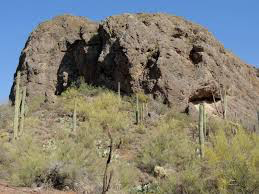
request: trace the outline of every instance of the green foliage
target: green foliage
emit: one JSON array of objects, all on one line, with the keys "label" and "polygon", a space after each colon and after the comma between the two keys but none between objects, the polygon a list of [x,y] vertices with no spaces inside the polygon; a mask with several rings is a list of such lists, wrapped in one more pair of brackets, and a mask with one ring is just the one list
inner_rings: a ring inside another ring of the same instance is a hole
[{"label": "green foliage", "polygon": [[259,139],[258,135],[252,134],[253,135],[247,134],[244,130],[240,129],[235,136],[228,136],[224,130],[219,130],[216,134],[213,140],[213,147],[208,147],[207,152],[208,156],[207,157],[208,164],[210,168],[211,173],[216,181],[220,192],[223,193],[229,193],[230,191],[234,193],[253,193],[259,192]]},{"label": "green foliage", "polygon": [[119,110],[132,106],[126,102],[118,103],[118,99],[115,93],[109,91],[105,91],[91,100],[87,100],[86,97],[78,95],[81,93],[77,90],[73,88],[69,90],[64,94],[64,98],[66,101],[65,106],[65,110],[72,113],[73,107],[73,99],[76,95],[77,103],[77,107],[78,117],[82,117],[90,123],[90,125],[96,129],[106,127],[108,127],[115,131],[124,130],[128,127],[129,123],[129,117],[130,119],[129,113]]},{"label": "green foliage", "polygon": [[86,177],[90,175],[93,171],[96,172],[97,164],[102,165],[102,159],[98,158],[94,144],[94,140],[93,134],[90,133],[89,129],[81,128],[77,137],[69,137],[64,130],[63,133],[67,135],[48,141],[52,143],[48,145],[42,143],[27,132],[18,140],[11,144],[2,142],[1,145],[0,153],[5,159],[0,161],[0,169],[2,178],[9,180],[13,184],[19,186],[30,186],[34,184],[40,185],[45,184],[61,189],[67,186],[74,188],[76,183],[85,176]]},{"label": "green foliage", "polygon": [[167,173],[167,177],[163,179],[158,179],[149,187],[156,189],[143,192],[144,193],[208,193],[255,193],[259,192],[259,135],[246,133],[241,127],[238,127],[235,136],[232,132],[233,124],[225,121],[216,121],[214,124],[214,135],[211,136],[212,142],[205,144],[205,158],[201,160],[198,159],[196,151],[198,147],[196,143],[191,140],[186,129],[189,125],[180,117],[168,114],[161,122],[156,129],[145,142],[145,144],[140,153],[138,160],[138,164],[140,169],[154,175],[154,166],[160,166],[164,167]]},{"label": "green foliage", "polygon": [[137,184],[138,180],[139,173],[136,167],[131,164],[124,162],[118,162],[118,163],[114,169],[116,173],[114,178],[114,182],[118,182],[119,186],[120,184],[120,189],[124,191],[125,192],[127,192]]},{"label": "green foliage", "polygon": [[[76,91],[78,94],[86,96],[96,96],[100,94],[105,91],[107,91],[107,89],[102,87],[98,87],[85,83],[84,78],[81,77],[79,81],[78,82],[80,83],[74,83],[73,82],[72,87],[71,87],[62,94],[66,96],[67,94],[73,91]],[[72,88],[72,91],[71,90]]]},{"label": "green foliage", "polygon": [[173,194],[184,193],[197,194],[197,193],[201,194],[206,193],[204,190],[205,184],[204,186],[205,181],[202,179],[201,175],[201,171],[193,166],[189,166],[188,168],[180,172],[177,172],[173,175],[169,176],[166,180],[160,181],[159,181],[156,193],[160,194],[168,193]]},{"label": "green foliage", "polygon": [[13,123],[12,119],[13,117],[14,108],[9,104],[4,104],[0,105],[0,129],[6,129],[10,127]]},{"label": "green foliage", "polygon": [[188,137],[187,130],[185,130],[181,127],[188,125],[184,122],[180,121],[173,118],[166,118],[158,124],[158,128],[156,130],[148,140],[142,150],[139,157],[139,166],[147,172],[152,173],[156,165],[161,166],[165,166],[169,165],[171,169],[172,168],[183,169],[185,165],[189,165],[194,160],[195,156],[195,149],[196,145],[193,144]]},{"label": "green foliage", "polygon": [[[191,133],[198,122],[193,122],[187,115],[178,113],[173,110],[169,112],[169,108],[153,101],[149,101],[148,109],[159,115],[152,123],[147,120],[140,125],[135,125],[134,109],[136,105],[135,97],[122,97],[118,104],[118,95],[110,91],[84,84],[79,87],[73,87],[66,90],[58,100],[56,104],[51,106],[40,106],[42,99],[35,98],[30,104],[30,115],[25,118],[25,126],[24,135],[16,141],[11,143],[0,137],[0,179],[8,179],[12,184],[21,186],[42,185],[48,185],[60,189],[66,186],[77,191],[79,185],[89,184],[89,182],[98,188],[102,181],[102,176],[105,164],[109,142],[107,138],[107,128],[111,131],[114,141],[114,149],[111,167],[114,171],[111,188],[111,192],[124,193],[154,193],[158,194],[167,193],[188,193],[192,194],[219,193],[259,193],[259,135],[246,133],[242,127],[235,123],[214,119],[209,120],[208,125],[210,136],[204,145],[205,151],[205,158],[199,159],[197,151],[199,145],[198,130],[195,128],[196,134]],[[0,127],[5,129],[0,134],[7,133],[7,129],[12,127],[12,119],[13,111],[12,107],[5,105],[0,107],[1,114]],[[77,102],[77,134],[72,133],[72,122],[75,98]],[[167,175],[163,177],[157,176],[154,171],[155,166],[163,167]],[[141,176],[153,181],[146,184],[140,181]]]},{"label": "green foliage", "polygon": [[24,136],[12,144],[8,143],[2,143],[2,148],[1,152],[8,158],[8,161],[2,162],[0,166],[1,171],[7,176],[5,177],[0,177],[10,180],[13,184],[23,186],[31,186],[34,181],[42,174],[44,169],[48,164],[48,160],[46,160],[46,156],[40,149],[36,141],[32,139],[29,135]]},{"label": "green foliage", "polygon": [[135,95],[138,96],[139,102],[142,103],[148,103],[150,100],[149,96],[145,95],[143,92],[139,92]]}]

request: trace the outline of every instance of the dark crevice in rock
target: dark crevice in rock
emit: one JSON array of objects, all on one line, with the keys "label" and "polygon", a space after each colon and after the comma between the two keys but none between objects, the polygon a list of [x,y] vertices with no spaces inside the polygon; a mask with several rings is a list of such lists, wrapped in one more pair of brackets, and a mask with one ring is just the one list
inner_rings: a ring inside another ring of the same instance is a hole
[{"label": "dark crevice in rock", "polygon": [[160,99],[165,104],[169,104],[169,102],[165,92],[164,92],[162,88],[159,84],[159,79],[163,78],[162,77],[161,69],[159,68],[157,63],[160,56],[160,52],[159,49],[156,49],[151,55],[147,61],[144,72],[146,72],[146,75],[144,75],[144,79],[141,83],[141,86],[144,91],[144,93],[148,94],[152,94],[153,98],[156,99]]},{"label": "dark crevice in rock", "polygon": [[157,62],[160,56],[160,51],[158,50],[154,52],[148,60],[147,65],[146,63],[146,68],[148,71],[148,75],[149,79],[153,79],[157,81],[161,76],[161,72],[159,66],[158,68]]},{"label": "dark crevice in rock", "polygon": [[79,77],[83,77],[87,83],[93,84],[96,79],[95,74],[96,76],[96,69],[98,57],[101,51],[101,45],[99,36],[95,34],[86,44],[85,40],[76,40],[72,45],[68,44],[67,47],[68,48],[60,64],[57,76],[58,77],[58,81],[55,94],[59,95],[74,82],[76,82]]},{"label": "dark crevice in rock", "polygon": [[194,64],[198,64],[198,63],[202,62],[203,58],[202,59],[202,54],[200,53],[204,52],[204,49],[202,47],[198,46],[193,46],[192,50],[191,51],[189,56],[191,60]]},{"label": "dark crevice in rock", "polygon": [[179,40],[182,36],[182,34],[177,34],[179,33],[173,35],[174,38],[179,38]]},{"label": "dark crevice in rock", "polygon": [[189,103],[190,102],[194,104],[199,104],[201,102],[214,103],[214,101],[216,102],[220,101],[220,97],[217,95],[214,94],[218,93],[213,90],[214,89],[209,89],[205,87],[206,88],[202,88],[198,89],[190,95],[189,99]]},{"label": "dark crevice in rock", "polygon": [[100,37],[102,38],[101,42],[102,42],[104,48],[108,46],[109,47],[109,51],[104,57],[104,58],[99,60],[97,64],[97,67],[96,72],[97,78],[95,82],[95,84],[99,86],[103,86],[113,90],[117,90],[118,86],[118,82],[120,82],[121,92],[129,95],[133,93],[132,86],[132,78],[129,71],[131,66],[133,66],[129,61],[127,57],[123,51],[123,49],[120,45],[119,38],[114,41],[110,42],[110,37],[107,33],[103,28],[104,27],[100,26],[99,31]]},{"label": "dark crevice in rock", "polygon": [[174,38],[181,38],[182,36],[186,36],[185,32],[183,32],[185,31],[178,27],[175,28],[176,33],[172,35]]},{"label": "dark crevice in rock", "polygon": [[[197,98],[193,98],[189,99],[189,103],[190,102],[194,104],[200,104],[202,102],[210,103],[214,103],[213,97],[211,96],[205,96],[203,97]],[[220,98],[215,98],[215,102],[221,101],[220,100]]]}]

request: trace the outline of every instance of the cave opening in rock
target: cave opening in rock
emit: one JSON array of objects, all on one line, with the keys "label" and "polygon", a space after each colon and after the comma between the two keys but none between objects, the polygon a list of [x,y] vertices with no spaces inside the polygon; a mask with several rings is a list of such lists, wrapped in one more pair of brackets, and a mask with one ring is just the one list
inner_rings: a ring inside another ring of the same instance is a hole
[{"label": "cave opening in rock", "polygon": [[78,81],[80,77],[83,77],[85,81],[90,84],[94,84],[96,77],[96,68],[99,55],[101,51],[101,43],[98,35],[94,36],[87,42],[83,39],[77,40],[72,44],[67,43],[67,49],[65,53],[58,70],[57,76],[56,95],[59,95],[70,86]]},{"label": "cave opening in rock", "polygon": [[198,46],[193,46],[192,50],[190,52],[189,56],[191,60],[193,63],[193,64],[197,64],[201,62],[202,62],[203,58],[202,57],[202,53],[204,50],[202,47]]},{"label": "cave opening in rock", "polygon": [[215,103],[220,101],[221,99],[217,94],[216,96],[213,92],[207,91],[209,92],[204,92],[204,90],[198,90],[189,97],[189,102],[195,104],[200,104],[201,102],[205,102],[210,104]]}]

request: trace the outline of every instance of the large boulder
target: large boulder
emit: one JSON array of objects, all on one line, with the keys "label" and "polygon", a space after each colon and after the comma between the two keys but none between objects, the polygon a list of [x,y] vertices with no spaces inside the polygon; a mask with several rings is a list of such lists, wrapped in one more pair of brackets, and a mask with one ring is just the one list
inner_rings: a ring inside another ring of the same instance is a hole
[{"label": "large boulder", "polygon": [[[195,112],[192,108],[197,108],[197,104],[205,102],[211,113],[221,115],[222,111],[220,99],[226,89],[227,93],[228,117],[255,125],[257,120],[256,112],[259,105],[259,85],[258,70],[243,62],[222,46],[207,29],[178,17],[162,14],[124,14],[122,15],[109,17],[104,21],[98,24],[81,17],[67,16],[60,16],[42,24],[31,34],[22,53],[18,69],[22,74],[23,84],[27,84],[29,98],[36,95],[42,96],[48,100],[60,94],[82,75],[88,83],[105,86],[115,90],[119,82],[123,93],[129,95],[136,92],[143,91],[162,103],[167,104],[182,112]],[[12,101],[15,87],[13,86],[10,96]]]},{"label": "large boulder", "polygon": [[[59,95],[64,90],[74,81],[80,76],[88,75],[86,76],[94,75],[94,70],[99,54],[99,50],[101,45],[97,34],[98,24],[85,18],[67,15],[56,17],[52,20],[40,24],[31,34],[26,43],[25,47],[22,51],[17,71],[21,71],[22,84],[27,86],[27,94],[29,98],[37,96],[42,98],[44,100],[49,100],[53,101],[54,95]],[[14,84],[10,94],[10,100],[14,100]]]}]

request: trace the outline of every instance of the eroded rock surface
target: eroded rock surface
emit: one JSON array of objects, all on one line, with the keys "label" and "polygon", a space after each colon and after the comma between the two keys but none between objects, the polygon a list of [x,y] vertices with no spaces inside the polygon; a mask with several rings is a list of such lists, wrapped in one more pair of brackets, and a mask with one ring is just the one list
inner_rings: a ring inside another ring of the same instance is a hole
[{"label": "eroded rock surface", "polygon": [[[96,64],[100,47],[100,42],[97,34],[98,24],[90,21],[85,18],[66,15],[64,16],[59,16],[49,21],[43,23],[38,26],[36,30],[32,32],[21,54],[19,65],[17,70],[21,71],[23,84],[27,85],[28,91],[27,93],[29,97],[38,96],[50,101],[53,101],[56,95],[60,94],[64,90],[74,81],[80,76],[89,75],[94,75],[94,68]],[[13,94],[14,88],[13,86],[9,99],[14,100]]]},{"label": "eroded rock surface", "polygon": [[[220,88],[227,88],[228,114],[230,118],[256,124],[257,120],[256,111],[259,106],[259,85],[258,70],[246,64],[223,47],[205,28],[187,21],[179,17],[162,14],[125,14],[123,15],[109,17],[104,21],[98,24],[81,17],[69,16],[60,16],[42,24],[31,34],[22,53],[18,68],[21,72],[23,84],[27,85],[29,98],[36,95],[41,96],[48,101],[54,101],[55,95],[59,95],[74,81],[83,76],[88,83],[105,86],[111,89],[117,89],[118,82],[120,82],[122,92],[129,95],[138,91],[143,91],[147,94],[151,94],[154,98],[183,112],[187,112],[201,102],[206,102],[216,114],[221,114],[221,110],[216,111],[215,103],[220,110]],[[14,86],[9,97],[13,100]]]}]

